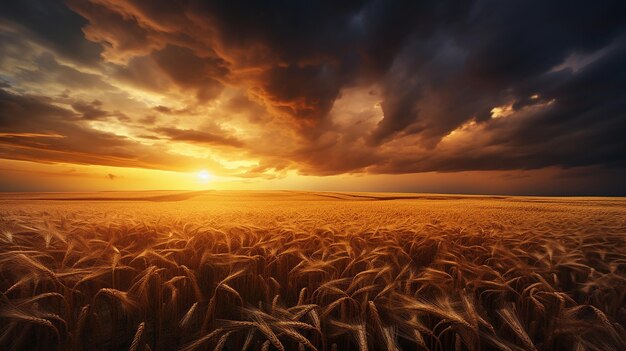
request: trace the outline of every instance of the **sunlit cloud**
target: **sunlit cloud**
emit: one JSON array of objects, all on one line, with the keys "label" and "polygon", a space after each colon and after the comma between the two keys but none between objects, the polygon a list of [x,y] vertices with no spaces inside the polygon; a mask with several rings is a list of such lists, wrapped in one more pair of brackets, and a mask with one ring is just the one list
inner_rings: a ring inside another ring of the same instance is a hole
[{"label": "sunlit cloud", "polygon": [[[624,25],[606,14],[617,11],[608,5],[568,6],[571,16],[560,16],[557,4],[515,5],[443,2],[437,6],[408,2],[400,7],[373,0],[341,6],[292,3],[279,8],[263,1],[237,9],[225,3],[158,1],[146,3],[88,0],[34,4],[2,5],[0,23],[0,158],[47,164],[95,165],[101,167],[133,168],[193,175],[203,168],[217,178],[250,183],[305,177],[367,176],[405,174],[435,172],[511,171],[549,168],[598,167],[624,173],[623,77],[619,75],[626,52]],[[601,30],[587,30],[585,35],[569,35],[584,24],[607,20]],[[292,21],[267,21],[260,12]],[[133,177],[112,177],[117,185]],[[519,21],[525,16],[533,19],[530,26]],[[36,22],[29,13],[41,13]]]}]

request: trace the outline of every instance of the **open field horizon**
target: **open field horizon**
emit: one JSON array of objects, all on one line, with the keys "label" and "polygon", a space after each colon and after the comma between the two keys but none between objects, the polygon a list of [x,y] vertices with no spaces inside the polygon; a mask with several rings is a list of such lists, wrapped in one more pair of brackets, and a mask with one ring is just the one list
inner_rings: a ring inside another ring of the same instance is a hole
[{"label": "open field horizon", "polygon": [[0,200],[18,199],[45,200],[73,200],[77,201],[102,200],[177,201],[199,197],[217,196],[215,197],[245,199],[246,196],[258,196],[281,197],[290,196],[294,198],[310,196],[325,198],[333,198],[348,200],[384,200],[437,199],[457,199],[468,198],[485,199],[489,198],[498,199],[516,199],[522,201],[532,199],[538,200],[542,199],[565,200],[626,200],[626,196],[580,195],[527,195],[500,193],[489,193],[485,194],[475,193],[410,192],[368,191],[301,190],[281,189],[247,190],[217,189],[194,190],[162,189],[160,190],[115,190],[93,191],[28,191],[0,192]]},{"label": "open field horizon", "polygon": [[195,350],[210,349],[425,350],[621,350],[626,344],[626,198],[588,198],[278,191],[202,191],[190,192],[0,193],[0,345],[3,349],[114,350]]}]

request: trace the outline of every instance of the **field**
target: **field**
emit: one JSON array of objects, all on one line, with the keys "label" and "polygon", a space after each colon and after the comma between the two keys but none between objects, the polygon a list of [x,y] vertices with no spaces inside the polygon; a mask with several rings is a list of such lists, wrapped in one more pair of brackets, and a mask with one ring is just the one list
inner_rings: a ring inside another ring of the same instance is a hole
[{"label": "field", "polygon": [[156,192],[71,194],[0,194],[0,350],[526,350],[626,350],[626,198],[564,198],[279,192]]}]

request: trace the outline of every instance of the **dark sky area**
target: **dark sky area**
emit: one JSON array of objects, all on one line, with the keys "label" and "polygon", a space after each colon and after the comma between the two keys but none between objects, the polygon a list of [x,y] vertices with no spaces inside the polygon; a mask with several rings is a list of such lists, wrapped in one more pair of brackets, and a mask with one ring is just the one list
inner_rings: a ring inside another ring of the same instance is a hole
[{"label": "dark sky area", "polygon": [[282,188],[571,195],[626,195],[626,6],[623,1],[231,1],[203,1],[31,0],[0,3],[0,190],[93,190],[206,186],[178,180],[184,175],[208,169],[217,188]]}]

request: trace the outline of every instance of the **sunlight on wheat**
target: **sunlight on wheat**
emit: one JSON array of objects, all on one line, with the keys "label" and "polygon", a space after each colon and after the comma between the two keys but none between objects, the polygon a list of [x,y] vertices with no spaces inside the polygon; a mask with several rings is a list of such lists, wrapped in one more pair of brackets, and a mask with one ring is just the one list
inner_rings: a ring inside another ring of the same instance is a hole
[{"label": "sunlight on wheat", "polygon": [[175,203],[104,203],[88,206],[78,203],[34,205],[16,204],[0,207],[0,349],[121,350],[257,350],[406,350],[417,349],[440,350],[626,350],[626,216],[625,202],[539,202],[495,199],[355,201],[286,198],[267,203],[260,199],[245,201],[186,201]]}]

